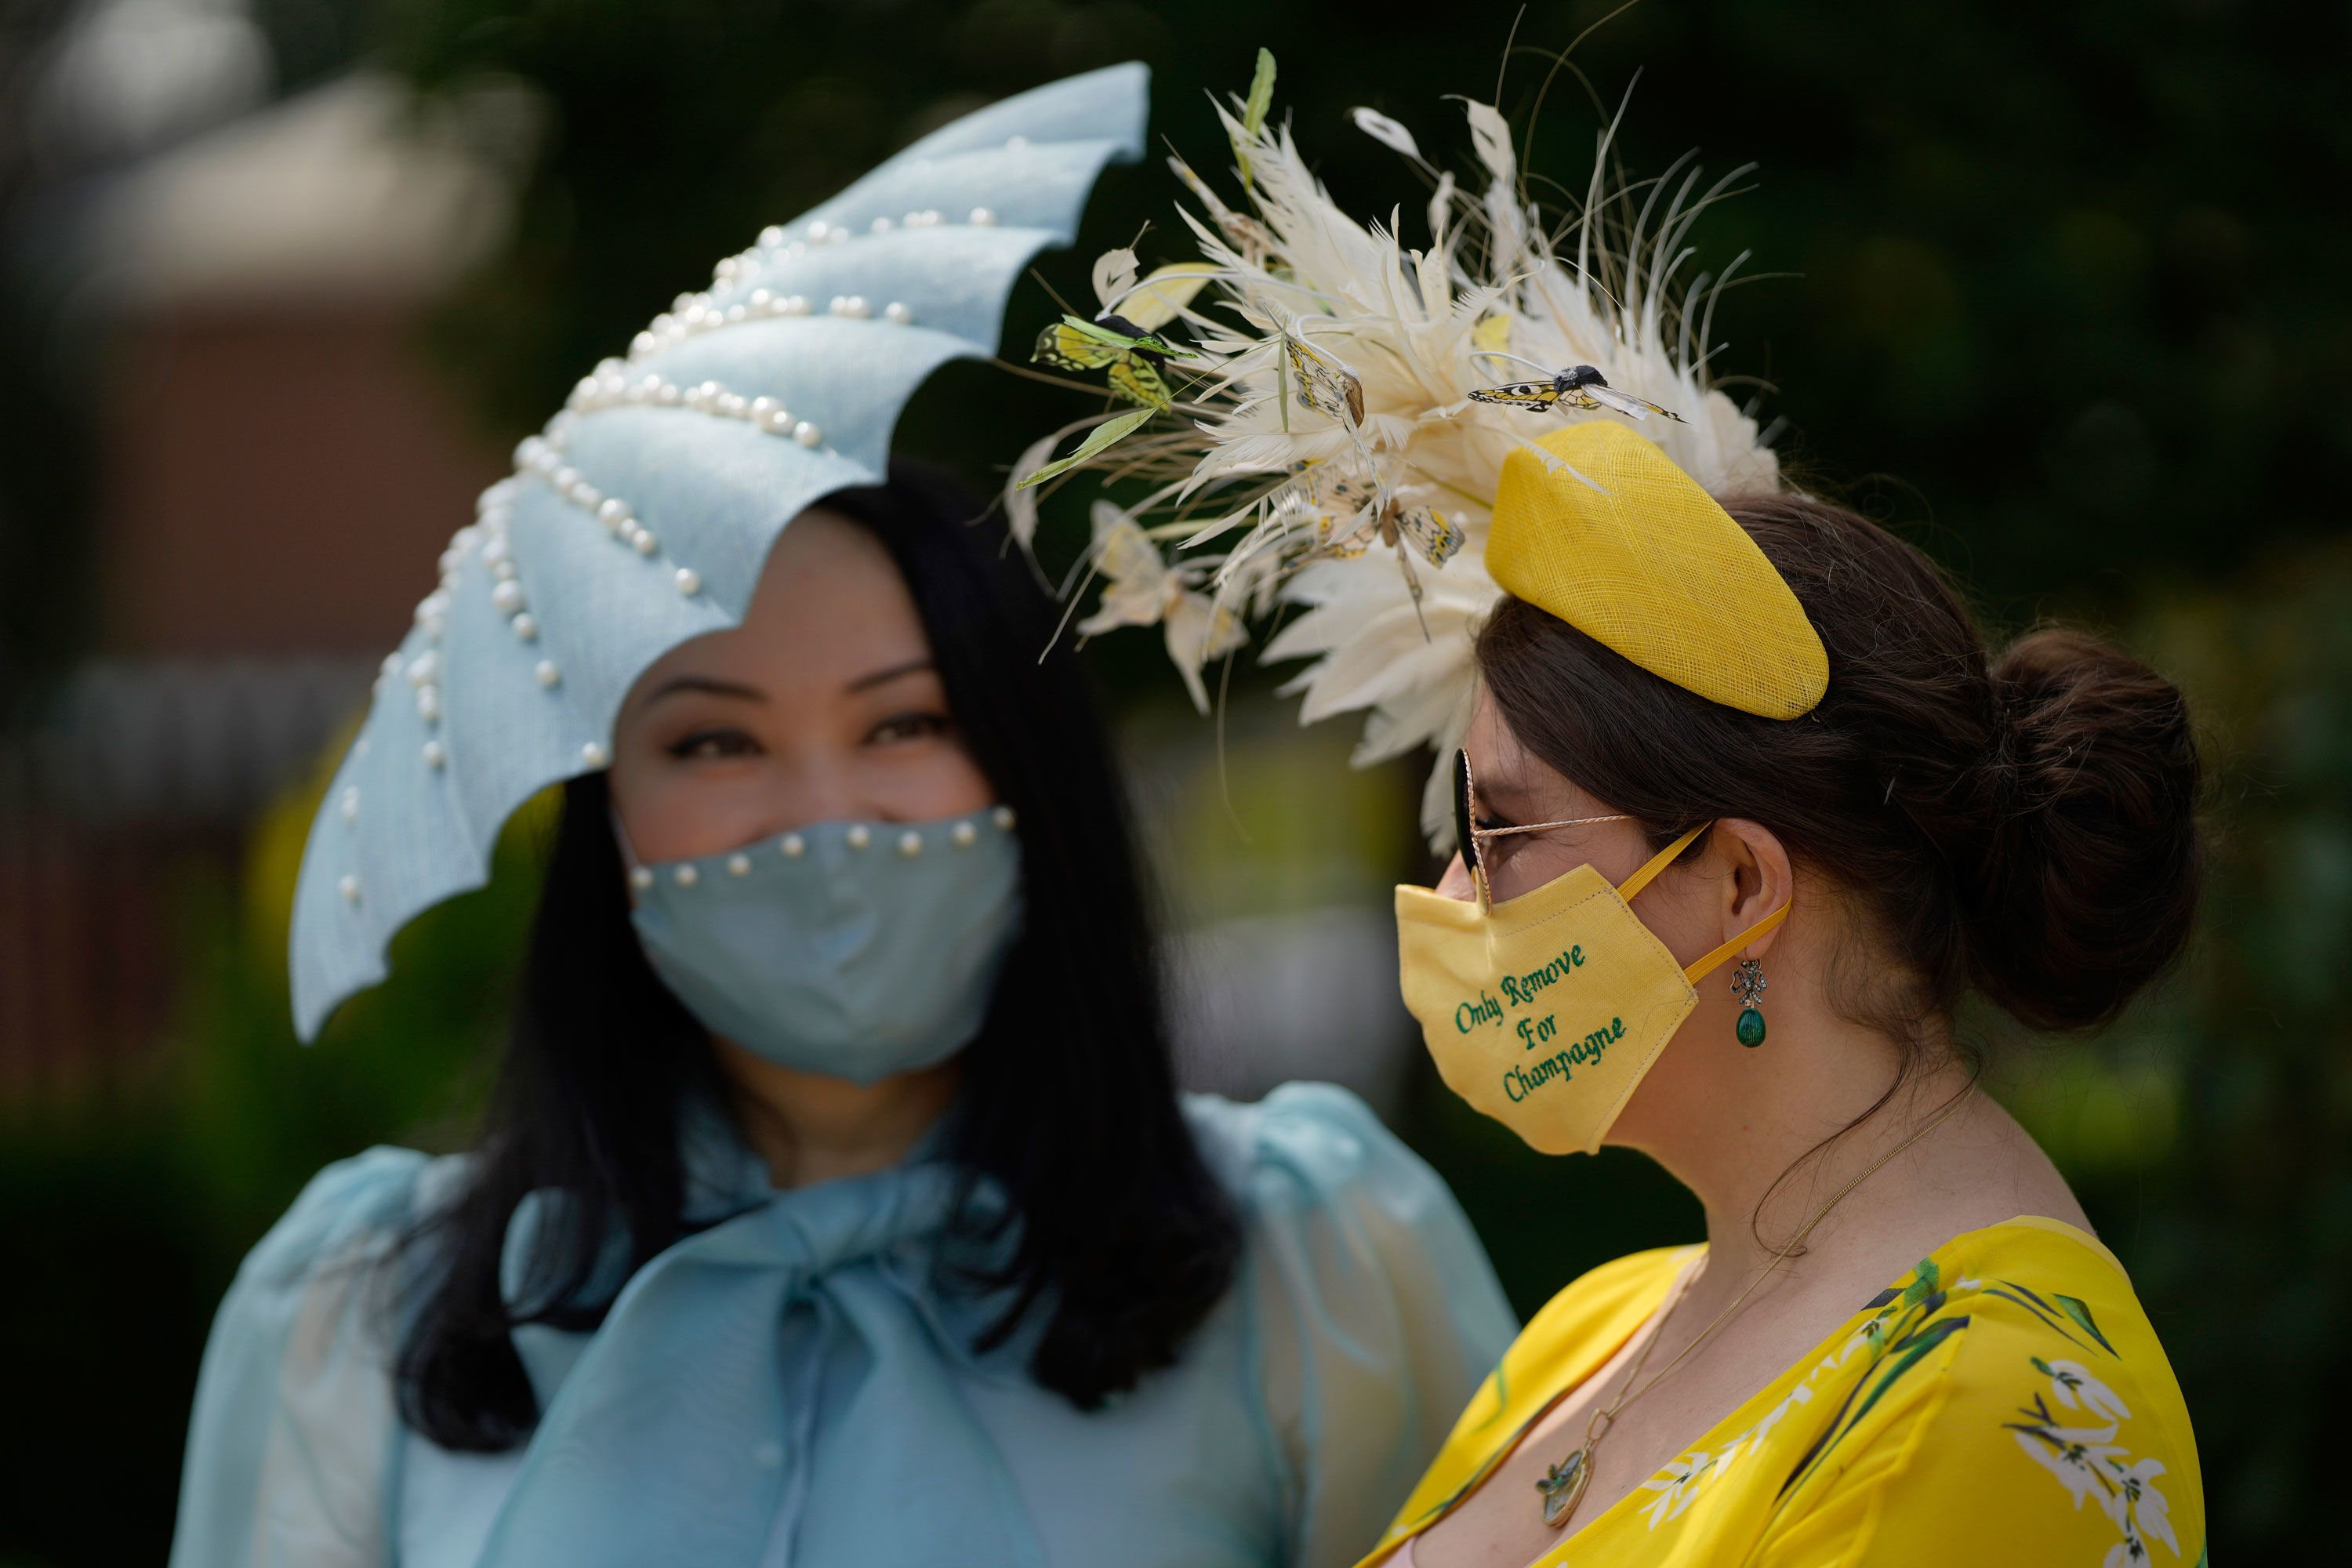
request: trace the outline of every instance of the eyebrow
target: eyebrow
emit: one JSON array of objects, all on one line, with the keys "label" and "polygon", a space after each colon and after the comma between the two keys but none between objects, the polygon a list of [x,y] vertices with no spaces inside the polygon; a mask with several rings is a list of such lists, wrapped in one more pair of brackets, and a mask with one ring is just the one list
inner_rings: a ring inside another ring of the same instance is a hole
[{"label": "eyebrow", "polygon": [[1492,774],[1482,772],[1474,774],[1475,792],[1483,804],[1499,807],[1509,805],[1525,806],[1529,804],[1528,784],[1514,773],[1503,772]]},{"label": "eyebrow", "polygon": [[925,657],[868,674],[848,683],[845,689],[850,693],[861,692],[914,674],[935,670],[933,659]]},{"label": "eyebrow", "polygon": [[674,695],[695,692],[736,699],[765,704],[767,699],[765,693],[750,686],[704,676],[684,675],[673,679],[656,689],[647,700],[648,706]]}]

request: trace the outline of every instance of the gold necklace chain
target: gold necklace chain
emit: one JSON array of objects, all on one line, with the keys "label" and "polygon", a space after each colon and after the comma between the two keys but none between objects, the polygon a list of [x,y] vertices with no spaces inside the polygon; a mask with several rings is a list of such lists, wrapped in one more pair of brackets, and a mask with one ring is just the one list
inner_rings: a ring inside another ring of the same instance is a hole
[{"label": "gold necklace chain", "polygon": [[1591,1480],[1593,1450],[1625,1406],[1663,1382],[1725,1322],[1783,1264],[1837,1205],[1890,1161],[1938,1127],[1975,1094],[1973,1083],[1939,1113],[1865,1167],[1815,1212],[1757,1277],[1681,1352],[1638,1390],[1633,1386],[1669,1320],[1687,1290],[1694,1271],[1685,1271],[1626,1373],[1616,1398],[1590,1419],[1581,1444],[1567,1459],[1554,1465],[1536,1486],[1541,1495],[1546,1525],[1559,1530],[1572,1517]]}]

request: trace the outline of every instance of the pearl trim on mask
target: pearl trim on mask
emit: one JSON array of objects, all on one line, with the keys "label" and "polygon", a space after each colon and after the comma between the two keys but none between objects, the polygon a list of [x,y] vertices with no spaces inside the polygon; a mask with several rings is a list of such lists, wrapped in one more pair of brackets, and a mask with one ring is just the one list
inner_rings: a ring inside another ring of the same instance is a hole
[{"label": "pearl trim on mask", "polygon": [[[932,843],[935,833],[933,825],[902,827],[892,843],[898,858],[919,858]],[[945,829],[944,837],[956,849],[970,849],[979,841],[979,826],[968,818],[956,820]],[[691,889],[705,880],[697,860],[674,862],[668,868],[671,883],[679,889]],[[874,827],[865,823],[852,823],[844,833],[843,842],[852,851],[864,850],[874,843]],[[806,855],[808,845],[803,833],[796,831],[782,835],[774,842],[784,859],[799,859]],[[750,853],[740,850],[728,853],[721,864],[730,878],[748,877],[755,868]],[[655,868],[640,865],[628,872],[630,885],[641,891],[652,889],[658,879]],[[1000,805],[989,812],[990,825],[1008,834],[1015,826],[1012,808]]]}]

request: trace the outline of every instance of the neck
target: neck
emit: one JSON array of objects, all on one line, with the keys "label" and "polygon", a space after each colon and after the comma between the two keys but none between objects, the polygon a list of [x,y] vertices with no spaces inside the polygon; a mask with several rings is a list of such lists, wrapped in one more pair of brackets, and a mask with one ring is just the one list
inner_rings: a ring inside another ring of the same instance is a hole
[{"label": "neck", "polygon": [[919,1072],[896,1075],[869,1084],[781,1067],[723,1039],[715,1042],[744,1140],[767,1165],[775,1186],[784,1189],[879,1171],[898,1163],[952,1103],[961,1072],[957,1058]]},{"label": "neck", "polygon": [[[1729,1300],[1778,1262],[1784,1276],[1798,1277],[1834,1266],[1839,1256],[1923,1220],[1930,1230],[1960,1196],[1943,1152],[1984,1102],[1974,1097],[1937,1121],[1969,1088],[1968,1073],[1946,1052],[1897,1079],[1898,1051],[1885,1037],[1828,1016],[1779,1018],[1763,1055],[1717,1049],[1705,1065],[1716,1070],[1677,1083],[1671,1114],[1644,1119],[1654,1131],[1634,1142],[1692,1190],[1705,1206],[1709,1261],[1693,1298]],[[1780,1255],[1827,1205],[1828,1210],[1783,1263]]]}]

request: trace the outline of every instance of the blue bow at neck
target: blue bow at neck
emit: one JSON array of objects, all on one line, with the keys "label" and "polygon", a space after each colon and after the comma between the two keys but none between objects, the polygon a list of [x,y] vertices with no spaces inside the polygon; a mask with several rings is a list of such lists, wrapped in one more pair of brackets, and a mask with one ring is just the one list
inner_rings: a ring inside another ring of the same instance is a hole
[{"label": "blue bow at neck", "polygon": [[[754,1198],[750,1206],[659,1253],[622,1287],[601,1327],[589,1335],[526,1323],[513,1335],[542,1415],[479,1561],[483,1568],[578,1568],[668,1562],[713,1568],[853,1562],[874,1568],[956,1560],[992,1564],[1038,1564],[1043,1557],[1013,1481],[964,1395],[971,1378],[1011,1375],[979,1366],[968,1349],[973,1326],[989,1321],[968,1298],[939,1300],[932,1265],[962,1185],[953,1167],[929,1162]],[[559,1221],[562,1207],[538,1193],[519,1208],[509,1231],[507,1289],[511,1302],[537,1227]],[[1001,1213],[1002,1199],[983,1186],[970,1200],[978,1214]]]}]

